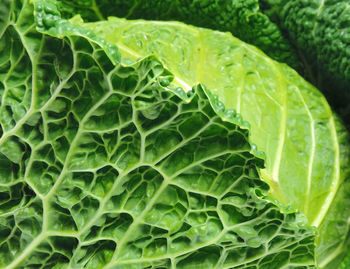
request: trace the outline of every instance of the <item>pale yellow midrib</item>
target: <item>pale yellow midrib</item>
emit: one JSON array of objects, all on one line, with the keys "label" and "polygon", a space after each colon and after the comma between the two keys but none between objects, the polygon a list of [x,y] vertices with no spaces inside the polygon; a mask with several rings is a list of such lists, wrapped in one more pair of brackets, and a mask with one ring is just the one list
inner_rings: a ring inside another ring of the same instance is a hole
[{"label": "pale yellow midrib", "polygon": [[316,141],[315,140],[315,129],[314,125],[315,123],[311,113],[299,88],[300,87],[296,87],[296,91],[299,97],[302,102],[310,120],[310,124],[311,142],[311,153],[309,159],[308,170],[307,181],[306,200],[304,204],[304,209],[303,213],[307,216],[308,216],[309,205],[310,201],[311,185],[313,168],[313,164],[315,156]]},{"label": "pale yellow midrib", "polygon": [[282,76],[280,71],[277,67],[276,69],[276,65],[273,61],[269,60],[268,60],[270,64],[278,75],[278,80],[280,81],[281,87],[284,91],[284,96],[283,105],[280,107],[282,115],[282,120],[280,123],[280,137],[276,152],[277,152],[277,155],[274,164],[272,172],[272,178],[275,182],[279,184],[279,170],[281,165],[283,152],[283,148],[285,143],[286,130],[287,112],[287,96],[286,85],[285,81]]},{"label": "pale yellow midrib", "polygon": [[335,122],[333,114],[331,114],[330,121],[332,133],[332,140],[334,141],[335,157],[335,162],[334,181],[332,180],[331,188],[323,206],[322,206],[317,218],[311,223],[312,226],[316,226],[317,227],[321,224],[329,209],[333,201],[338,189],[340,181],[340,151],[338,138],[336,130]]}]

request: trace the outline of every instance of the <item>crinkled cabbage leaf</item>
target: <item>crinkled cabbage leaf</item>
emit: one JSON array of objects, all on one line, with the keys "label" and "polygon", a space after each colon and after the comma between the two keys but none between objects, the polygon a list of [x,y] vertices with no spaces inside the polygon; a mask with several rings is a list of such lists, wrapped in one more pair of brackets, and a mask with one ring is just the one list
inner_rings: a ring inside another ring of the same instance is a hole
[{"label": "crinkled cabbage leaf", "polygon": [[296,52],[282,32],[276,24],[270,20],[268,16],[261,12],[259,0],[211,0],[207,1],[197,0],[120,0],[101,0],[97,1],[93,0],[57,0],[63,18],[69,18],[79,13],[85,21],[97,21],[104,20],[111,16],[123,17],[129,19],[139,19],[166,20],[164,21],[175,20],[180,21],[197,26],[209,28],[222,31],[228,31],[242,40],[258,47],[274,59],[289,64],[300,71],[300,65]]},{"label": "crinkled cabbage leaf", "polygon": [[[348,227],[349,180],[345,181],[348,150],[344,130],[334,117],[323,96],[288,67],[274,62],[258,50],[226,34],[175,23],[115,20],[86,25],[77,17],[69,21],[62,19],[59,10],[66,11],[73,6],[68,2],[35,1],[34,17],[32,2],[4,1],[0,21],[0,47],[8,49],[9,53],[0,55],[0,87],[1,91],[0,122],[0,173],[2,202],[0,209],[0,266],[10,268],[202,268],[315,268],[317,264],[331,268],[344,256],[345,231]],[[295,209],[304,212],[311,224],[317,226],[319,235],[315,240],[315,229],[309,226],[302,213],[294,213]],[[266,168],[263,169],[263,155],[253,143],[266,153]],[[315,241],[317,246],[317,256],[315,260]]]},{"label": "crinkled cabbage leaf", "polygon": [[[228,33],[217,32],[173,22],[131,21],[111,17],[109,21],[85,24],[84,27],[90,29],[109,42],[118,45],[123,58],[135,59],[153,54],[157,55],[173,73],[179,86],[190,89],[192,85],[202,83],[218,96],[225,106],[239,112],[251,125],[251,141],[257,144],[258,148],[266,153],[266,169],[260,170],[262,178],[271,186],[270,196],[304,213],[307,217],[310,224],[319,228],[317,255],[319,265],[323,267],[327,265],[334,269],[333,259],[337,264],[346,252],[347,233],[349,229],[350,201],[349,164],[349,150],[346,131],[334,116],[325,99],[319,91],[304,80],[293,70],[287,66],[273,61],[255,48],[245,44]],[[81,26],[81,21],[77,18],[73,20]]]},{"label": "crinkled cabbage leaf", "polygon": [[267,197],[268,185],[259,179],[258,168],[264,164],[260,153],[250,144],[247,127],[238,114],[225,108],[211,92],[199,84],[187,93],[175,86],[174,77],[157,58],[151,56],[127,65],[119,63],[118,49],[86,30],[59,19],[54,12],[55,6],[48,1],[35,3],[38,26],[51,25],[47,35],[38,32],[35,27],[32,4],[28,1],[7,1],[9,16],[3,17],[1,24],[0,47],[9,53],[1,53],[0,62],[1,99],[0,116],[1,131],[0,144],[0,266],[7,268],[239,268],[245,267],[276,268],[282,265],[286,267],[314,268],[314,229],[308,227],[302,215],[295,213],[283,213],[280,206]]},{"label": "crinkled cabbage leaf", "polygon": [[350,38],[350,9],[348,0],[311,0],[307,1],[297,0],[292,1],[282,0],[260,0],[263,2],[264,12],[282,28],[286,32],[291,43],[295,45],[301,58],[305,63],[306,70],[305,75],[309,81],[310,81],[325,93],[329,101],[336,111],[341,115],[347,126],[350,130],[350,93],[349,89],[350,83],[350,52],[349,48]]}]

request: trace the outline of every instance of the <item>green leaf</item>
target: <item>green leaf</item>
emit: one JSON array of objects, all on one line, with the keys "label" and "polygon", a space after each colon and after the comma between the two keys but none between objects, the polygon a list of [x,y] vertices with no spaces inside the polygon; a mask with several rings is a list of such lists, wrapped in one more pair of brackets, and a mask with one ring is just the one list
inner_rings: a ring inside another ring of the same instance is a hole
[{"label": "green leaf", "polygon": [[[47,33],[39,33],[34,27],[33,6],[27,1],[13,1],[11,20],[0,38],[0,43],[11,52],[1,59],[0,66],[10,66],[9,70],[1,69],[0,75],[3,88],[1,95],[2,111],[25,111],[19,119],[15,112],[0,117],[1,132],[0,143],[0,167],[11,167],[10,172],[0,178],[1,201],[0,206],[0,266],[8,268],[169,268],[238,268],[247,267],[274,268],[296,264],[302,268],[314,268],[314,229],[308,227],[303,216],[297,213],[282,213],[281,208],[266,197],[268,186],[259,179],[258,168],[264,164],[255,148],[250,145],[246,125],[238,115],[225,108],[212,93],[200,85],[186,93],[181,89],[173,87],[174,77],[156,57],[151,56],[128,65],[118,63],[117,49],[89,31],[59,18],[53,1],[35,1],[38,29]],[[23,154],[13,159],[5,149],[9,140],[23,150]],[[12,96],[19,94],[24,97],[12,101]]]},{"label": "green leaf", "polygon": [[91,30],[109,42],[117,45],[124,57],[135,59],[153,54],[158,56],[175,76],[176,85],[187,89],[200,82],[204,84],[224,102],[225,106],[237,110],[251,125],[251,139],[266,155],[266,169],[261,170],[261,177],[271,185],[271,196],[304,213],[311,224],[321,229],[318,241],[319,257],[325,252],[332,252],[336,255],[343,253],[344,249],[339,250],[346,237],[345,231],[349,229],[348,219],[350,202],[347,195],[350,189],[348,182],[342,184],[344,180],[349,178],[349,150],[346,131],[335,117],[321,93],[286,66],[272,61],[258,50],[227,34],[189,26],[180,23],[168,22],[129,21],[110,17],[109,21],[83,24],[77,18],[71,21]]},{"label": "green leaf", "polygon": [[333,114],[327,102],[320,92],[287,66],[273,61],[257,49],[242,42],[229,34],[194,27],[174,22],[130,21],[123,19],[111,18],[107,21],[83,24],[80,19],[76,18],[71,22],[93,31],[102,38],[118,46],[123,58],[129,58],[133,60],[153,54],[157,55],[164,64],[175,76],[174,80],[177,86],[187,89],[201,82],[215,94],[227,107],[240,113],[250,124],[251,134],[250,138],[266,155],[266,168],[260,170],[261,176],[271,187],[270,195],[279,201],[305,214],[310,224],[319,228],[319,236],[317,242],[318,261],[322,264],[327,261],[343,256],[345,251],[344,242],[350,225],[348,221],[350,204],[349,167],[349,149],[347,132],[339,121]]},{"label": "green leaf", "polygon": [[276,24],[270,21],[268,17],[260,11],[259,0],[208,0],[210,1],[186,0],[150,0],[146,1],[140,0],[125,0],[113,1],[109,0],[97,1],[93,0],[75,1],[60,0],[58,4],[63,17],[68,19],[76,14],[80,14],[85,21],[97,21],[104,20],[111,16],[123,17],[129,19],[146,19],[172,21],[175,20],[180,21],[197,26],[204,27],[231,33],[242,40],[258,47],[274,59],[283,62],[287,63],[297,69],[300,69],[299,61],[295,51]]},{"label": "green leaf", "polygon": [[328,100],[335,110],[342,118],[349,130],[350,124],[350,105],[349,107],[350,95],[349,89],[350,81],[350,67],[349,69],[350,57],[349,45],[350,39],[350,17],[349,2],[346,0],[337,1],[331,0],[325,0],[321,1],[315,0],[305,1],[299,0],[293,1],[277,0],[261,0],[263,3],[263,12],[279,24],[281,29],[287,33],[289,37],[289,42],[295,46],[302,62],[305,70],[304,76],[321,90],[324,92]]}]

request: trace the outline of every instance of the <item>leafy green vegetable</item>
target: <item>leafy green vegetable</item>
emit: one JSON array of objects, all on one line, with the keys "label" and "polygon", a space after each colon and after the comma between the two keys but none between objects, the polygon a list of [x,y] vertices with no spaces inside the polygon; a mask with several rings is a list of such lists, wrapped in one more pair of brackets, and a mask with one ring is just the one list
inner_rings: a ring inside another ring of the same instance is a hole
[{"label": "leafy green vegetable", "polygon": [[289,35],[291,39],[299,48],[307,51],[308,56],[319,64],[323,65],[336,79],[345,80],[350,83],[350,73],[349,62],[350,54],[347,49],[350,41],[350,11],[348,1],[341,1],[327,0],[319,1],[315,0],[307,1],[298,0],[294,1],[278,0],[280,1],[266,0],[277,14],[283,27],[288,30]]},{"label": "leafy green vegetable", "polygon": [[293,1],[281,0],[263,0],[265,12],[274,20],[288,33],[290,41],[296,46],[306,65],[307,70],[305,74],[310,81],[324,92],[335,109],[342,115],[349,128],[350,126],[350,94],[349,90],[350,80],[350,51],[349,47],[350,39],[350,14],[349,1],[345,0],[312,0],[308,1],[298,0]]},{"label": "leafy green vegetable", "polygon": [[91,0],[62,0],[57,2],[64,17],[69,18],[79,13],[85,21],[97,21],[106,19],[111,16],[123,17],[129,19],[135,19],[139,18],[157,20],[176,20],[185,22],[196,26],[205,27],[222,31],[229,31],[235,36],[258,47],[274,59],[287,63],[295,68],[299,69],[299,63],[298,58],[294,49],[283,35],[279,27],[260,11],[259,0],[211,0],[207,1],[197,0],[120,0],[116,1],[108,0],[99,1]]},{"label": "leafy green vegetable", "polygon": [[38,27],[51,26],[46,35],[35,31],[32,5],[27,1],[11,1],[10,15],[1,25],[0,47],[8,49],[9,53],[2,53],[0,60],[1,101],[0,176],[1,183],[0,230],[0,266],[8,268],[195,268],[247,268],[251,267],[270,268],[290,267],[301,268],[314,268],[314,229],[308,228],[302,214],[281,212],[281,208],[266,197],[268,186],[259,179],[257,168],[262,166],[261,155],[249,144],[246,124],[231,110],[226,110],[216,97],[200,85],[187,93],[175,87],[173,76],[155,57],[148,57],[128,65],[120,65],[117,49],[87,30],[60,19],[51,1],[35,1]]},{"label": "leafy green vegetable", "polygon": [[[239,112],[251,125],[251,141],[257,144],[258,148],[266,153],[266,169],[261,170],[261,176],[271,187],[270,195],[279,201],[292,206],[306,215],[310,224],[319,228],[321,232],[317,242],[318,263],[323,267],[333,260],[343,256],[346,250],[344,243],[350,224],[348,220],[350,213],[350,187],[348,183],[343,184],[345,178],[349,178],[349,151],[346,132],[334,117],[326,101],[319,91],[306,82],[291,69],[286,66],[270,60],[256,48],[246,45],[229,34],[197,28],[173,22],[131,21],[113,18],[106,22],[83,24],[76,17],[73,22],[91,30],[109,42],[118,45],[123,58],[135,59],[153,54],[157,55],[172,72],[180,87],[187,89],[200,82],[218,96],[225,106]],[[341,197],[334,201],[336,196]]]},{"label": "leafy green vegetable", "polygon": [[[272,40],[279,40],[280,34],[270,36],[260,28],[262,24],[251,24],[256,16],[270,23],[260,12],[256,1],[200,2],[161,2],[154,8],[140,2],[117,1],[114,6],[108,1],[34,1],[34,11],[31,1],[7,0],[0,4],[0,48],[10,50],[0,55],[0,198],[0,267],[13,268],[289,268],[337,268],[350,245],[348,236],[350,208],[349,149],[347,133],[332,112],[323,96],[286,65],[276,63],[261,52],[228,34],[174,22],[135,21],[113,18],[106,22],[83,23],[81,17],[89,21],[102,20],[106,15],[117,13],[129,17],[144,15],[153,19],[176,18],[195,24],[244,33],[248,36],[259,33],[256,42],[271,48]],[[197,18],[188,18],[198,6],[200,11]],[[266,152],[266,162],[264,168],[264,154],[256,149]]]}]

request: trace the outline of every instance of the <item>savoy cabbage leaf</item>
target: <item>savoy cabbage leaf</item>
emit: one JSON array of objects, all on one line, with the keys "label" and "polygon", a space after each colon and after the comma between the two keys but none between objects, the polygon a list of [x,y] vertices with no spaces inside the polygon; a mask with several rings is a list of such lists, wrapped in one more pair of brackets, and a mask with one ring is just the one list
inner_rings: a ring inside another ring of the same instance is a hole
[{"label": "savoy cabbage leaf", "polygon": [[[295,43],[299,50],[305,50],[305,56],[322,67],[324,71],[328,71],[339,83],[343,81],[350,82],[349,54],[348,47],[350,40],[350,9],[348,1],[322,0],[323,1],[314,0],[306,1],[298,0],[294,1],[278,0],[263,0],[266,11],[271,17],[275,16],[283,28],[287,30],[291,41]],[[326,76],[326,72],[321,73]]]},{"label": "savoy cabbage leaf", "polygon": [[37,26],[41,33],[36,30],[32,3],[28,1],[7,0],[1,5],[7,7],[0,20],[0,47],[9,51],[0,55],[0,123],[1,127],[0,150],[0,266],[7,268],[216,268],[315,268],[314,253],[314,229],[308,227],[302,215],[297,213],[283,213],[283,208],[267,197],[268,185],[260,180],[258,170],[263,164],[260,153],[250,144],[247,125],[233,110],[227,110],[219,100],[201,84],[186,93],[177,87],[178,82],[156,57],[150,56],[128,64],[120,64],[118,49],[84,28],[60,19],[53,1],[35,1]]},{"label": "savoy cabbage leaf", "polygon": [[260,9],[260,4],[258,0],[211,0],[207,1],[195,0],[120,0],[116,1],[112,0],[59,0],[57,3],[63,17],[68,18],[79,13],[85,21],[97,21],[104,20],[111,16],[123,17],[129,19],[134,19],[171,20],[176,20],[197,26],[210,28],[222,31],[228,31],[242,40],[258,47],[274,59],[286,63],[299,70],[300,66],[296,52],[277,25],[270,20]]},{"label": "savoy cabbage leaf", "polygon": [[286,32],[291,43],[296,47],[305,67],[305,77],[325,93],[329,101],[336,111],[340,114],[347,125],[348,129],[350,128],[350,94],[349,90],[350,80],[350,52],[349,48],[350,38],[350,10],[349,1],[345,0],[311,0],[307,1],[297,0],[292,1],[282,0],[262,0],[264,12],[271,18]]},{"label": "savoy cabbage leaf", "polygon": [[322,268],[334,268],[334,263],[338,264],[346,252],[347,234],[349,230],[350,200],[349,165],[349,151],[347,132],[334,116],[327,102],[320,92],[304,80],[291,68],[273,61],[255,48],[248,45],[228,34],[190,26],[174,22],[134,21],[114,18],[101,22],[82,24],[78,17],[71,21],[91,30],[109,42],[118,46],[123,58],[135,59],[153,54],[157,55],[174,75],[178,85],[186,89],[191,89],[191,85],[202,83],[218,96],[225,106],[239,112],[250,124],[251,134],[251,141],[257,144],[258,148],[266,153],[266,168],[260,170],[261,176],[271,186],[270,195],[279,201],[289,205],[305,214],[310,224],[319,228],[319,235],[317,241],[317,261]]}]

